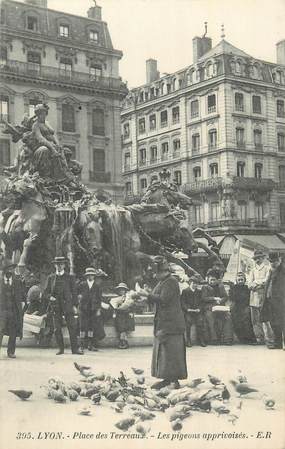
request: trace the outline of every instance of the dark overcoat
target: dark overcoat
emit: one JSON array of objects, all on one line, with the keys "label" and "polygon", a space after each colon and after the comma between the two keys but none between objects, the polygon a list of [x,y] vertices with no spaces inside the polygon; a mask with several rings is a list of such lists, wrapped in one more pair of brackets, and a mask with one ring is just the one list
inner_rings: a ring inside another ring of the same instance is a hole
[{"label": "dark overcoat", "polygon": [[57,298],[55,292],[56,274],[54,273],[49,275],[46,288],[43,295],[47,304],[51,296],[56,297],[56,301],[53,305],[54,311],[56,313],[62,313],[65,315],[73,315],[73,307],[77,306],[78,302],[76,280],[75,282],[75,277],[67,273],[63,274],[63,298]]},{"label": "dark overcoat", "polygon": [[12,320],[13,324],[17,330],[17,337],[22,338],[23,332],[23,313],[22,304],[25,300],[25,293],[24,286],[21,280],[18,276],[14,275],[12,277],[12,292],[13,310],[13,314],[11,317],[11,308],[8,307],[8,304],[4,294],[4,280],[2,275],[0,278],[0,326],[1,334],[3,331],[3,335],[9,335],[8,324],[8,320]]},{"label": "dark overcoat", "polygon": [[[270,321],[274,325],[285,328],[285,266],[282,262],[277,269],[273,271],[271,269],[265,288],[265,295],[264,302],[262,310],[262,317],[263,321]],[[271,292],[268,291],[271,283]]]},{"label": "dark overcoat", "polygon": [[80,331],[92,330],[96,338],[100,340],[104,338],[105,336],[103,321],[102,315],[98,316],[97,313],[100,309],[101,312],[102,292],[102,288],[94,283],[90,290],[86,280],[79,284],[78,293],[81,297],[79,302],[80,320]]}]

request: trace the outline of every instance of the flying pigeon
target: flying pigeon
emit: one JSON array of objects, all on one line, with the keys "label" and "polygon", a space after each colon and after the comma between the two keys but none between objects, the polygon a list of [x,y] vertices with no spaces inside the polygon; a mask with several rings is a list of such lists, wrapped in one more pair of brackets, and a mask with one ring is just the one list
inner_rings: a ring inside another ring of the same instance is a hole
[{"label": "flying pigeon", "polygon": [[7,390],[17,396],[20,399],[24,401],[28,399],[29,399],[33,392],[32,391],[22,390]]}]

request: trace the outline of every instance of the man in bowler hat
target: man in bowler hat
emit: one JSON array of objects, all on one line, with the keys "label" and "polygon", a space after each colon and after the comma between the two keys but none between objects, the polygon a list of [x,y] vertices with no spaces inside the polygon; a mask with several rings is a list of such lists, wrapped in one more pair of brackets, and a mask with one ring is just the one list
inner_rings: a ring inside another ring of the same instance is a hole
[{"label": "man in bowler hat", "polygon": [[78,347],[77,334],[77,328],[74,315],[77,313],[77,291],[75,278],[66,271],[67,260],[63,257],[55,257],[54,261],[55,272],[48,277],[47,286],[44,293],[45,300],[52,304],[53,312],[55,336],[59,350],[56,355],[60,355],[64,353],[64,343],[62,331],[63,321],[63,316],[65,319],[69,334],[72,353],[81,355],[84,352]]}]

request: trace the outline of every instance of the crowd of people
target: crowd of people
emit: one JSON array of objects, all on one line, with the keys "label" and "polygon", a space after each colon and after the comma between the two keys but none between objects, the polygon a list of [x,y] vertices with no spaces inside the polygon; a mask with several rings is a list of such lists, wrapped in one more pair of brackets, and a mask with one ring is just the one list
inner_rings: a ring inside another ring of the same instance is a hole
[{"label": "crowd of people", "polygon": [[[253,267],[247,276],[242,272],[238,272],[235,283],[222,283],[222,272],[215,268],[208,269],[205,281],[195,275],[183,282],[176,273],[171,273],[170,265],[161,256],[157,256],[155,278],[156,286],[144,284],[136,290],[131,290],[122,281],[107,298],[103,293],[104,282],[107,277],[103,270],[89,267],[85,270],[83,280],[79,281],[69,274],[67,260],[63,257],[55,257],[54,262],[55,272],[49,275],[46,287],[42,290],[39,281],[34,276],[27,288],[15,273],[15,265],[3,264],[0,282],[0,346],[4,335],[9,335],[7,351],[8,357],[15,358],[16,338],[22,336],[23,328],[23,316],[41,316],[44,324],[38,336],[48,346],[54,333],[58,348],[58,356],[64,353],[64,339],[62,329],[67,326],[72,354],[83,354],[84,350],[97,351],[100,341],[105,338],[104,324],[111,319],[117,332],[119,350],[129,348],[128,334],[135,330],[134,312],[139,305],[148,303],[154,310],[154,333],[155,337],[153,359],[154,372],[160,377],[156,361],[159,352],[164,361],[160,367],[168,364],[168,358],[163,356],[162,345],[171,355],[171,366],[181,366],[181,371],[185,373],[178,349],[185,339],[186,346],[192,346],[194,340],[202,347],[219,344],[230,345],[237,341],[243,344],[266,344],[269,349],[283,348],[285,313],[285,266],[278,253],[270,253],[268,257],[262,250],[255,250],[253,258],[254,262]],[[157,313],[160,295],[165,296],[160,305],[161,311]],[[172,335],[173,338],[165,340],[165,335]],[[178,354],[178,359],[173,364],[173,357]],[[166,282],[160,282],[164,275]],[[169,364],[167,371],[172,371]]]}]

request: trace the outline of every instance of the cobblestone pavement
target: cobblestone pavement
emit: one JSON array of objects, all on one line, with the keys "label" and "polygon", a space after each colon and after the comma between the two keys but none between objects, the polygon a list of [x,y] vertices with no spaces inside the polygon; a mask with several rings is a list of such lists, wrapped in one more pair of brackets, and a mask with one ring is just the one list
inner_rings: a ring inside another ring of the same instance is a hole
[{"label": "cobblestone pavement", "polygon": [[[91,449],[98,447],[104,449],[121,447],[135,449],[161,448],[222,449],[285,449],[284,417],[285,413],[285,352],[280,350],[269,350],[264,347],[241,346],[237,345],[230,347],[194,347],[187,350],[189,378],[206,377],[208,373],[221,377],[226,383],[241,370],[259,391],[244,399],[240,413],[240,417],[234,425],[228,421],[228,417],[195,412],[184,423],[182,433],[173,433],[166,414],[160,413],[152,423],[147,439],[137,439],[135,434],[125,434],[115,429],[114,424],[123,415],[118,415],[105,403],[98,407],[92,406],[92,416],[87,417],[78,415],[79,407],[89,402],[82,398],[76,403],[57,404],[46,399],[46,392],[41,386],[52,376],[59,376],[65,381],[78,380],[80,376],[73,366],[75,360],[91,366],[95,372],[105,372],[115,376],[121,370],[131,375],[131,366],[144,368],[148,383],[153,381],[150,377],[151,347],[134,348],[124,351],[112,349],[102,349],[97,353],[87,353],[83,356],[73,356],[68,349],[63,356],[55,356],[55,349],[17,348],[17,360],[7,359],[3,348],[0,363],[0,393],[1,397],[0,416],[1,422],[0,447],[4,449],[66,449]],[[23,402],[7,391],[11,389],[22,388],[34,390],[30,401]],[[264,392],[276,399],[275,410],[266,410],[261,397]],[[232,389],[231,408],[234,414],[239,401]],[[62,432],[61,439],[54,439],[57,435],[49,434],[47,440],[44,432]]]}]

